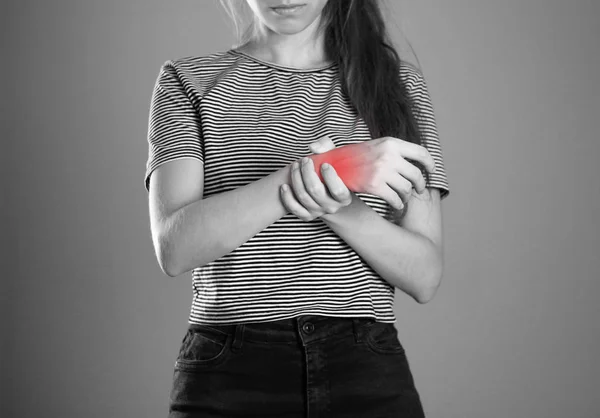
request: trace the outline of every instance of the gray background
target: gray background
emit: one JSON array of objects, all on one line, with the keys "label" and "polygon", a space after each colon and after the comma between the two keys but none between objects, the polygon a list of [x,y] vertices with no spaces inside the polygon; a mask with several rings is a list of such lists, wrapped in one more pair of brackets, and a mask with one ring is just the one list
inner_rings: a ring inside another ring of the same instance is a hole
[{"label": "gray background", "polygon": [[[454,0],[387,1],[394,24],[390,29],[400,43],[405,35],[417,53],[433,98],[452,195],[443,202],[446,261],[442,286],[432,302],[421,306],[399,291],[396,300],[397,325],[429,418],[562,417],[600,417],[597,399],[600,370],[599,275],[600,144],[597,123],[600,113],[600,3],[595,0]],[[191,303],[191,275],[168,278],[159,268],[151,243],[146,190],[143,185],[148,111],[153,84],[164,60],[229,49],[234,33],[217,1],[101,0],[13,0],[4,3],[2,17],[3,133],[0,168],[7,192],[1,200],[2,234],[2,411],[2,417],[165,417],[173,367]]]}]

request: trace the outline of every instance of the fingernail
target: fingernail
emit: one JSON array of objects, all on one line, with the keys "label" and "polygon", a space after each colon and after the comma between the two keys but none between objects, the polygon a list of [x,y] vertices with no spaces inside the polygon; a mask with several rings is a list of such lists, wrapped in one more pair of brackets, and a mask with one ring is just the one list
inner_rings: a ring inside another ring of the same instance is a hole
[{"label": "fingernail", "polygon": [[283,184],[280,189],[281,189],[282,192],[286,192],[288,190],[288,186],[285,184]]},{"label": "fingernail", "polygon": [[308,163],[309,159],[308,157],[303,157],[301,161],[302,163],[302,165],[306,165]]},{"label": "fingernail", "polygon": [[331,167],[328,163],[324,163],[323,165],[322,163],[322,168],[323,170],[327,170]]}]

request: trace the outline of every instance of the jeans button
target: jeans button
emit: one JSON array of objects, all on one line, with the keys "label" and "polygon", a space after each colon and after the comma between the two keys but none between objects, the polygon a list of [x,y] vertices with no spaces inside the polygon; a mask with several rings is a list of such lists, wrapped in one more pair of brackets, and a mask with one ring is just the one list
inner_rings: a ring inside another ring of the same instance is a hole
[{"label": "jeans button", "polygon": [[308,322],[303,325],[303,331],[308,334],[312,333],[314,330],[314,326],[312,323]]}]

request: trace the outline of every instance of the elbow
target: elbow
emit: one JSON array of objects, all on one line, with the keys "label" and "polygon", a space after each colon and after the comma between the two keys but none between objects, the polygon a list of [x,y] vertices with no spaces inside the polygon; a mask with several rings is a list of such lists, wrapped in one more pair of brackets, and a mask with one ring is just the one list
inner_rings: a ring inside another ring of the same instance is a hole
[{"label": "elbow", "polygon": [[418,303],[423,304],[430,302],[436,294],[440,286],[442,277],[442,272],[441,268],[437,269],[432,269],[432,274],[421,285],[418,293],[415,297]]},{"label": "elbow", "polygon": [[175,277],[180,275],[182,273],[171,264],[163,261],[160,264],[161,269],[167,276],[171,277]]},{"label": "elbow", "polygon": [[181,273],[171,258],[165,255],[161,251],[161,255],[159,257],[159,264],[161,269],[167,276],[171,277],[175,277],[181,274]]},{"label": "elbow", "polygon": [[174,254],[176,253],[173,249],[171,244],[164,239],[159,239],[156,245],[158,262],[160,267],[164,274],[170,277],[175,277],[183,273],[177,263],[175,259]]},{"label": "elbow", "polygon": [[425,304],[431,301],[434,297],[440,285],[441,281],[438,279],[436,283],[432,285],[427,286],[423,286],[420,292],[415,296],[415,300],[420,304]]},{"label": "elbow", "polygon": [[434,245],[434,250],[430,253],[434,255],[427,263],[427,273],[424,275],[425,279],[421,281],[421,285],[418,293],[415,297],[415,299],[418,303],[423,304],[430,302],[436,294],[438,289],[440,286],[443,274],[443,255],[441,250]]}]

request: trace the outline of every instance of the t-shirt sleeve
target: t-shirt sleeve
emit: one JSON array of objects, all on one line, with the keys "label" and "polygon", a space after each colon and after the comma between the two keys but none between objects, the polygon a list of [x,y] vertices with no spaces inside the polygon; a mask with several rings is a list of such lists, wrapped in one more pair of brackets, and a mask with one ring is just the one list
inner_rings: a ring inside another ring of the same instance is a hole
[{"label": "t-shirt sleeve", "polygon": [[187,158],[196,159],[204,163],[204,151],[200,116],[187,93],[172,61],[167,61],[161,68],[153,90],[150,106],[147,137],[148,145],[148,156],[145,175],[145,188],[149,191],[151,173],[158,167],[170,161]]},{"label": "t-shirt sleeve", "polygon": [[433,174],[421,169],[426,181],[426,187],[435,187],[440,189],[440,196],[442,200],[449,195],[449,185],[445,169],[441,145],[439,140],[432,102],[430,97],[425,79],[421,72],[415,67],[408,82],[408,93],[412,101],[413,107],[413,113],[421,132],[422,144],[429,152],[435,161],[436,170]]}]

